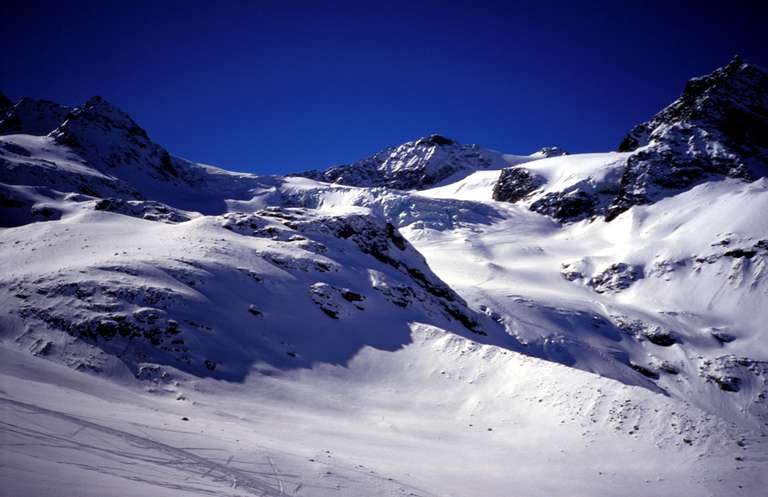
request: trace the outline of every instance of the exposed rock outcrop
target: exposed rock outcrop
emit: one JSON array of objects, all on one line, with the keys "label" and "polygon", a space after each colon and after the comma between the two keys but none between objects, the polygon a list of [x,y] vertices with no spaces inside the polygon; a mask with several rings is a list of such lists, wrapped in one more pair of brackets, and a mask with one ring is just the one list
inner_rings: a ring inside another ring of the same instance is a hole
[{"label": "exposed rock outcrop", "polygon": [[[647,122],[635,126],[620,144],[619,150],[626,154],[609,167],[611,174],[605,174],[605,168],[597,172],[598,177],[584,177],[579,183],[565,182],[566,186],[551,189],[529,204],[531,209],[562,222],[576,221],[602,215],[610,221],[633,206],[652,203],[713,179],[732,178],[749,181],[768,175],[768,71],[736,57],[730,63],[708,75],[690,80],[679,98]],[[532,180],[536,174],[519,166],[503,170],[494,191],[494,199],[515,202],[529,198],[541,185]],[[544,153],[541,158],[552,156]]]},{"label": "exposed rock outcrop", "polygon": [[590,279],[587,283],[598,293],[604,293],[609,292],[614,293],[628,288],[637,280],[643,278],[643,269],[626,263],[615,263]]},{"label": "exposed rock outcrop", "polygon": [[768,71],[735,57],[728,65],[708,75],[690,80],[684,90],[682,96],[647,122],[635,126],[620,144],[619,151],[634,152],[629,157],[620,182],[618,194],[606,211],[606,219],[610,220],[634,205],[649,203],[668,195],[670,191],[680,191],[713,177],[728,177],[748,179],[768,175]]},{"label": "exposed rock outcrop", "polygon": [[512,202],[516,202],[525,198],[536,190],[544,183],[544,179],[532,173],[528,170],[522,167],[510,167],[502,170],[498,180],[493,189],[492,198],[497,201]]}]

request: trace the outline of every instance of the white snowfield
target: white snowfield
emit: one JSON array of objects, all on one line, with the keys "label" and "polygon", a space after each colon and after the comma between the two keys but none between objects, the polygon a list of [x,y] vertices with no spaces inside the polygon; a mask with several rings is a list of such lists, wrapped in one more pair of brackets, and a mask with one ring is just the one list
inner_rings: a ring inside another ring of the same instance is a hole
[{"label": "white snowfield", "polygon": [[[594,192],[617,180],[627,153],[506,156],[494,167],[521,165],[544,181],[526,200],[513,204],[490,200],[501,169],[468,170],[429,190],[411,191],[329,184],[302,177],[263,177],[233,173],[171,157],[145,143],[126,116],[109,108],[107,114],[132,139],[139,135],[140,153],[117,139],[108,143],[109,165],[54,138],[68,129],[66,123],[48,136],[0,135],[0,494],[4,496],[455,496],[763,496],[768,477],[768,179],[713,179],[649,205],[635,205],[607,223],[602,216],[564,225],[526,208],[539,197],[574,187]],[[102,142],[97,127],[83,135]]]}]

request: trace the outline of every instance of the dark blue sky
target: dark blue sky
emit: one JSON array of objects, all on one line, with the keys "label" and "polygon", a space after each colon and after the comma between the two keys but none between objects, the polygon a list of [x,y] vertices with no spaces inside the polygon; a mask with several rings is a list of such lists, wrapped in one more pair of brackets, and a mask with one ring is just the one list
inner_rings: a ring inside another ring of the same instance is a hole
[{"label": "dark blue sky", "polygon": [[178,155],[232,169],[262,173],[279,173],[354,161],[389,146],[433,132],[511,153],[529,153],[544,145],[558,145],[575,152],[613,150],[630,126],[647,118],[676,97],[689,77],[709,72],[737,53],[759,64],[768,65],[764,28],[768,13],[768,2],[492,2],[300,2],[296,1],[138,2],[19,1],[4,2],[1,34],[0,89],[13,100],[25,95],[75,105],[98,93],[129,113],[156,141]]}]

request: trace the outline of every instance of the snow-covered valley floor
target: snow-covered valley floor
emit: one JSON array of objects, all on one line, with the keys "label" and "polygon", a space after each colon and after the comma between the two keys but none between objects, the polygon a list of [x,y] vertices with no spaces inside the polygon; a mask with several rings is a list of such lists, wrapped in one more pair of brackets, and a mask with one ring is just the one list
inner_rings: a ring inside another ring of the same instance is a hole
[{"label": "snow-covered valley floor", "polygon": [[414,326],[413,343],[394,353],[365,348],[345,367],[326,366],[271,375],[254,375],[242,384],[208,380],[148,392],[137,385],[120,385],[3,348],[0,402],[2,406],[4,495],[97,496],[301,495],[464,496],[754,495],[767,482],[764,470],[768,457],[764,439],[735,438],[713,417],[649,391],[493,347],[484,346],[426,327]]}]

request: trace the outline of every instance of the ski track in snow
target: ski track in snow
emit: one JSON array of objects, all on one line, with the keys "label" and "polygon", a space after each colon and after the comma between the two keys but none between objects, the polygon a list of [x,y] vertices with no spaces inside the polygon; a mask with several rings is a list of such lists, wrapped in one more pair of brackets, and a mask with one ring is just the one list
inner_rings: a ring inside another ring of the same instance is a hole
[{"label": "ski track in snow", "polygon": [[[115,462],[119,465],[89,466],[70,462],[58,461],[62,464],[73,464],[87,470],[114,475],[167,488],[213,495],[219,494],[191,483],[185,484],[173,483],[182,475],[184,481],[203,479],[231,484],[231,489],[253,495],[276,496],[285,496],[283,478],[271,458],[266,455],[268,471],[262,472],[235,468],[230,465],[232,455],[223,464],[186,450],[178,448],[124,431],[108,427],[74,416],[6,398],[0,397],[4,410],[14,410],[25,417],[31,416],[35,420],[43,418],[32,426],[19,426],[2,422],[4,438],[18,437],[28,442],[4,443],[4,447],[48,446],[75,451],[85,451]],[[173,474],[167,480],[155,479],[143,479],[138,471],[126,476],[124,466],[142,465],[169,469]],[[77,429],[67,437],[46,431],[40,424],[46,418],[54,418],[72,425]],[[99,434],[101,444],[97,445],[84,441],[78,441],[78,435],[85,430],[90,430]],[[108,448],[122,444],[128,446],[121,450]]]}]

